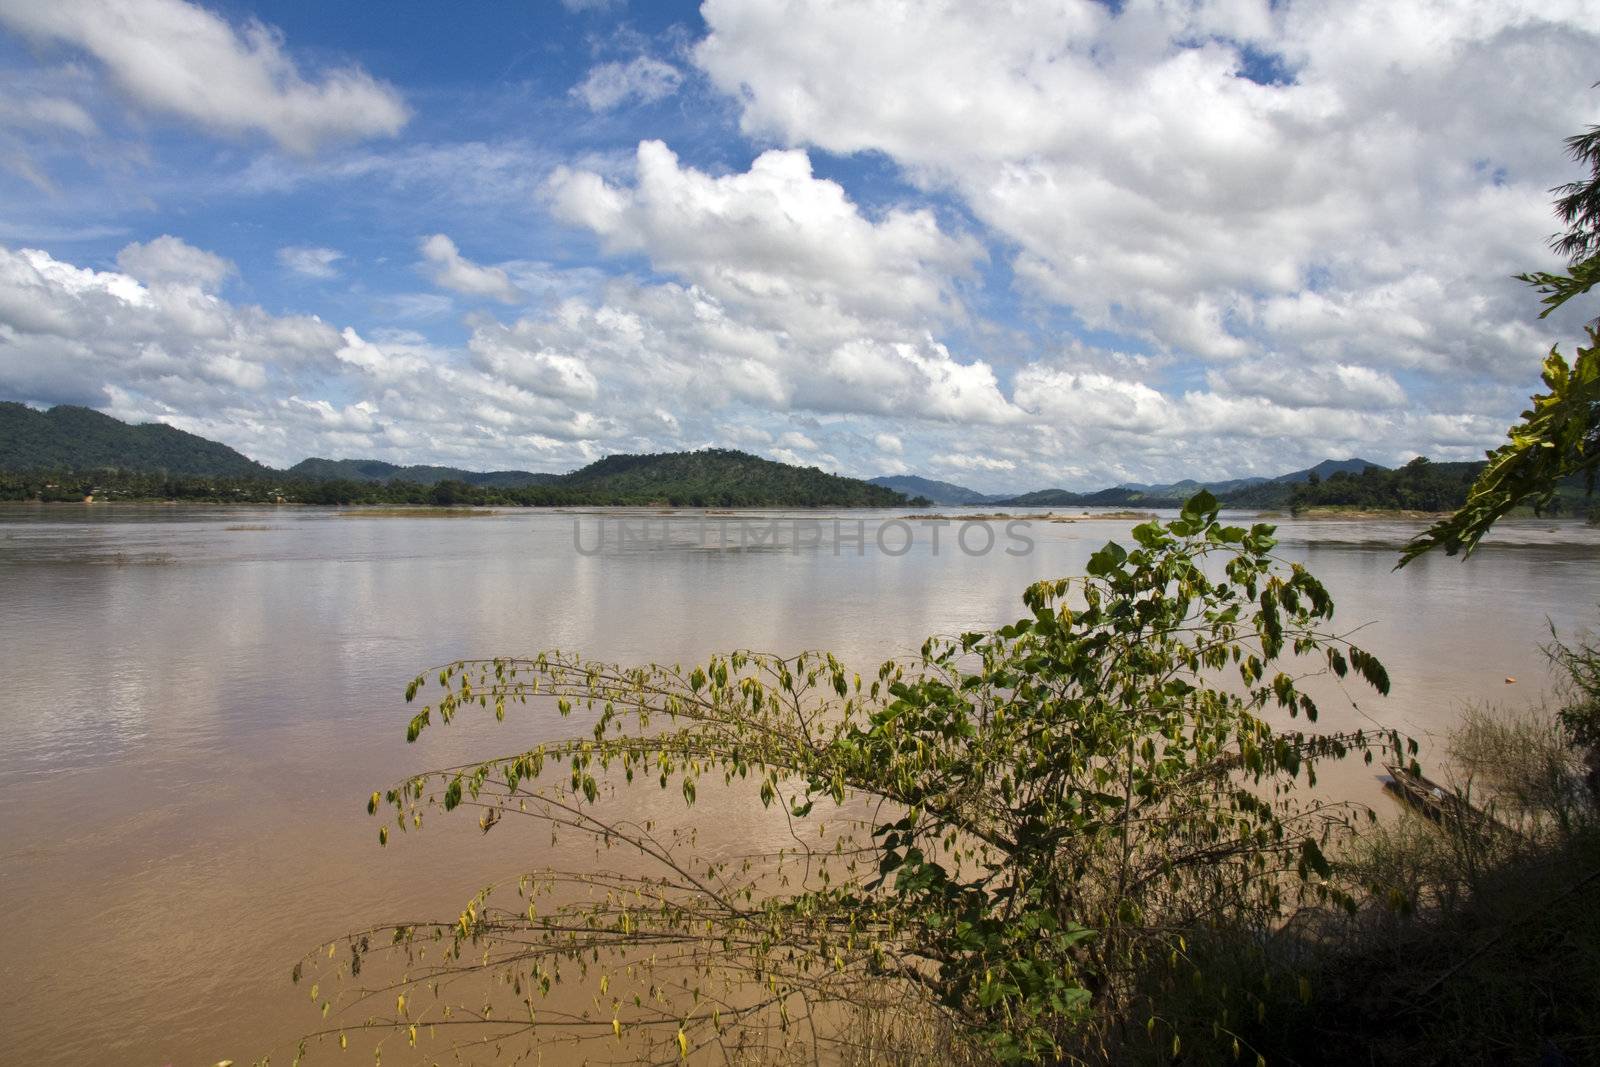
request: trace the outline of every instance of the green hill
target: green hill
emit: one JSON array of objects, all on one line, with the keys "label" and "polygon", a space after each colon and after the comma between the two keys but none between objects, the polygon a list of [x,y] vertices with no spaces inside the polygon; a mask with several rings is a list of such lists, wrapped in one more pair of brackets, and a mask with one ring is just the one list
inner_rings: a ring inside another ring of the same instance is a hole
[{"label": "green hill", "polygon": [[806,467],[792,466],[734,450],[707,449],[693,452],[610,456],[559,478],[561,487],[627,499],[656,500],[691,506],[825,506],[866,507],[904,505],[906,496],[884,487]]},{"label": "green hill", "polygon": [[425,465],[403,466],[377,460],[307,458],[284,472],[291,477],[312,480],[347,480],[380,483],[400,481],[429,485],[444,481],[456,481],[477,486],[506,488],[550,484],[559,480],[561,475],[515,470],[481,472],[449,467]]},{"label": "green hill", "polygon": [[131,425],[85,407],[61,405],[42,412],[15,402],[0,402],[0,469],[18,471],[41,470],[94,471],[104,469],[159,471],[177,475],[266,476],[273,472],[225,445],[161,424]]},{"label": "green hill", "polygon": [[1485,462],[1432,462],[1424,457],[1418,457],[1395,471],[1368,464],[1359,474],[1347,468],[1336,470],[1326,477],[1309,478],[1294,484],[1290,504],[1293,508],[1334,507],[1374,510],[1404,509],[1430,511],[1454,510],[1465,502],[1468,489],[1485,466]]}]

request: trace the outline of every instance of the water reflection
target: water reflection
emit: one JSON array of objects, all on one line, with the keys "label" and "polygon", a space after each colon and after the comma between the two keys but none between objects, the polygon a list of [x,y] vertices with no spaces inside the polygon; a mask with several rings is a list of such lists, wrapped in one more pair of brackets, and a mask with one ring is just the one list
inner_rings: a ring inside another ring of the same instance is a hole
[{"label": "water reflection", "polygon": [[[278,509],[117,508],[7,508],[0,517],[0,906],[12,920],[0,971],[8,996],[0,1007],[10,1055],[25,1063],[247,1061],[313,1025],[314,1014],[284,978],[307,944],[372,918],[451,912],[485,880],[515,875],[539,843],[443,820],[380,851],[361,807],[368,790],[412,770],[510,750],[570,730],[546,710],[463,723],[405,746],[402,686],[418,669],[465,656],[565,647],[620,661],[695,661],[720,648],[831,649],[860,669],[917,647],[925,636],[997,625],[1021,614],[1020,590],[1034,578],[1080,573],[1089,553],[1130,524],[1113,520],[1033,525],[1030,555],[932,553],[929,529],[905,555],[829,550],[714,551],[688,540],[671,550],[582,555],[573,550],[573,514],[512,512],[466,520]],[[1447,729],[1464,700],[1526,700],[1543,686],[1546,619],[1567,633],[1595,618],[1600,589],[1594,529],[1546,522],[1507,523],[1471,562],[1429,556],[1394,574],[1395,551],[1417,527],[1394,522],[1283,523],[1283,555],[1307,563],[1336,596],[1341,627],[1369,623],[1359,640],[1382,655],[1396,684],[1391,699],[1362,701],[1371,716],[1426,736]],[[773,833],[751,798],[711,800],[708,849]],[[646,790],[627,800],[642,811],[679,813],[677,795]],[[1371,789],[1371,771],[1355,768],[1337,779],[1354,793]],[[844,513],[868,531],[896,515]],[[1324,726],[1355,725],[1329,700]]]}]

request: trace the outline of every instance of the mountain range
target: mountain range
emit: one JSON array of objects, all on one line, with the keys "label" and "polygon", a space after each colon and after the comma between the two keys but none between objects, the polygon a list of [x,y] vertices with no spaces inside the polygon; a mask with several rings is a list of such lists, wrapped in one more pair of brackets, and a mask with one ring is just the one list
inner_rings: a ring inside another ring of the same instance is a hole
[{"label": "mountain range", "polygon": [[1273,478],[1248,478],[1209,482],[1187,480],[1166,484],[1127,483],[1091,492],[1046,489],[1020,494],[987,494],[957,484],[911,475],[884,476],[862,481],[723,449],[649,455],[612,455],[568,474],[511,470],[481,472],[436,465],[399,465],[379,460],[308,458],[283,471],[267,467],[227,446],[161,423],[132,425],[88,408],[64,405],[41,411],[19,403],[0,402],[0,471],[89,471],[117,470],[187,477],[274,480],[292,483],[455,484],[490,491],[547,487],[564,498],[625,501],[657,499],[716,503],[857,506],[894,506],[910,502],[946,505],[1074,507],[1172,507],[1204,487],[1229,506],[1281,507],[1297,485],[1384,466],[1358,458],[1328,461]]},{"label": "mountain range", "polygon": [[1280,507],[1287,502],[1294,487],[1343,472],[1357,475],[1368,468],[1384,471],[1389,468],[1357,457],[1343,460],[1328,459],[1310,467],[1272,478],[1255,477],[1201,483],[1191,479],[1165,484],[1126,483],[1089,493],[1050,488],[1021,494],[984,494],[957,484],[912,476],[885,476],[869,479],[870,483],[923,497],[938,505],[1030,506],[1035,507],[1176,507],[1203,488],[1226,504],[1242,507]]},{"label": "mountain range", "polygon": [[162,424],[131,425],[87,408],[61,405],[43,412],[17,403],[0,403],[0,471],[35,475],[9,479],[2,495],[11,499],[147,498],[152,497],[335,503],[677,504],[688,506],[791,506],[892,507],[914,503],[901,493],[860,480],[725,449],[646,455],[612,455],[565,474],[516,471],[477,472],[446,466],[403,466],[376,460],[310,458],[282,471],[267,467],[226,446]]}]

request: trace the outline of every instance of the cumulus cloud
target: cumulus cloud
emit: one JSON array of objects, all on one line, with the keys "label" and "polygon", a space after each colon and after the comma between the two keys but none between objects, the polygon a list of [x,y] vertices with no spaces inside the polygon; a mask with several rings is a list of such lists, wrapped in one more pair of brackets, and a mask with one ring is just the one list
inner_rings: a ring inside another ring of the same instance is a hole
[{"label": "cumulus cloud", "polygon": [[778,446],[786,449],[801,450],[812,452],[818,451],[819,447],[817,443],[805,434],[798,431],[790,431],[781,435],[777,441]]},{"label": "cumulus cloud", "polygon": [[405,125],[409,113],[398,92],[358,67],[335,68],[308,78],[286,51],[281,33],[255,20],[236,28],[214,12],[183,0],[129,0],[111,5],[90,0],[0,0],[0,23],[36,41],[65,44],[93,55],[130,101],[146,110],[174,115],[222,133],[262,132],[292,152],[309,153],[327,141],[394,135]]},{"label": "cumulus cloud", "polygon": [[593,231],[612,253],[643,252],[657,270],[683,283],[617,288],[607,301],[634,329],[629,344],[659,353],[657,359],[691,368],[717,366],[716,393],[789,411],[900,413],[937,419],[1003,422],[1015,416],[987,362],[960,360],[930,333],[931,325],[963,315],[958,290],[984,252],[969,236],[947,234],[929,210],[893,208],[869,218],[834,181],[816,178],[804,151],[774,151],[761,154],[746,172],[715,177],[683,165],[663,143],[648,140],[638,145],[632,185],[615,184],[596,172],[558,168],[547,184],[557,217]]},{"label": "cumulus cloud", "polygon": [[310,246],[285,246],[278,250],[277,257],[280,264],[294,273],[319,280],[329,280],[339,277],[340,271],[336,264],[345,257],[343,253],[333,248]]},{"label": "cumulus cloud", "polygon": [[[1509,275],[1547,262],[1548,188],[1564,177],[1560,139],[1592,120],[1592,57],[1600,47],[1600,17],[1592,5],[1527,3],[1282,5],[1253,0],[1174,5],[1023,2],[1000,20],[982,6],[947,1],[912,10],[888,0],[840,6],[785,0],[709,0],[702,9],[709,31],[693,55],[710,79],[739,103],[743,129],[752,136],[841,153],[884,152],[915,182],[957,193],[978,218],[1012,247],[1015,277],[1041,299],[1071,308],[1082,322],[1167,352],[1216,364],[1247,358],[1299,359],[1367,367],[1388,403],[1396,396],[1380,379],[1398,365],[1440,377],[1466,371],[1530,378],[1541,347],[1527,327],[1528,298]],[[1348,371],[1323,378],[1332,390],[1352,388]]]},{"label": "cumulus cloud", "polygon": [[518,303],[525,295],[511,281],[504,269],[476,264],[462,256],[454,242],[445,234],[435,234],[421,240],[420,249],[436,284],[466,295],[488,297],[507,303]]},{"label": "cumulus cloud", "polygon": [[597,65],[590,70],[584,80],[572,89],[572,93],[580,99],[593,111],[607,111],[627,103],[653,103],[675,93],[682,84],[683,73],[673,65],[649,56],[639,56],[626,63],[612,62]]},{"label": "cumulus cloud", "polygon": [[338,334],[313,317],[273,317],[256,308],[237,308],[202,290],[198,283],[213,283],[225,272],[220,259],[168,237],[141,245],[130,245],[121,258],[132,262],[151,284],[129,274],[79,268],[34,249],[0,249],[0,393],[20,399],[107,405],[111,386],[153,408],[190,412],[212,411],[230,406],[239,395],[280,387],[302,372],[331,360]]},{"label": "cumulus cloud", "polygon": [[541,340],[534,323],[526,320],[509,328],[497,322],[482,321],[473,332],[469,347],[477,363],[492,375],[543,395],[573,401],[594,401],[599,391],[596,379],[581,357],[552,348]]},{"label": "cumulus cloud", "polygon": [[945,234],[930,209],[894,209],[873,220],[862,213],[837,182],[816,178],[804,151],[768,151],[759,156],[745,173],[715,177],[681,165],[676,155],[660,141],[644,141],[637,147],[634,185],[617,187],[594,172],[557,168],[548,185],[557,216],[595,231],[612,252],[644,251],[658,269],[688,279],[720,299],[783,317],[807,301],[817,308],[814,325],[825,330],[828,317],[840,314],[862,318],[938,320],[959,310],[955,281],[970,274],[984,253],[974,238]]},{"label": "cumulus cloud", "polygon": [[1297,407],[1322,406],[1366,411],[1404,407],[1407,402],[1405,391],[1391,375],[1367,366],[1339,363],[1328,365],[1306,365],[1305,361],[1279,358],[1239,363],[1208,373],[1207,380],[1213,391],[1249,397],[1258,397]]},{"label": "cumulus cloud", "polygon": [[146,243],[131,242],[118,253],[117,262],[123,272],[141,281],[149,283],[186,283],[196,285],[208,291],[216,289],[225,278],[236,270],[234,265],[225,258],[194,247],[172,235],[161,235]]}]

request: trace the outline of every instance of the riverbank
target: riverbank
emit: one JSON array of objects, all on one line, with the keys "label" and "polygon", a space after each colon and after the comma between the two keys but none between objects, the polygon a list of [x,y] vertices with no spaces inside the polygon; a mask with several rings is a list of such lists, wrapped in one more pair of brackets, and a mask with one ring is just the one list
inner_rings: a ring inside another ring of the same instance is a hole
[{"label": "riverbank", "polygon": [[1407,520],[1432,523],[1446,517],[1452,512],[1405,509],[1379,509],[1337,506],[1320,506],[1295,510],[1290,513],[1292,518],[1331,521]]},{"label": "riverbank", "polygon": [[945,514],[939,513],[917,514],[902,516],[904,521],[930,522],[987,522],[1032,521],[1058,523],[1069,523],[1101,520],[1124,521],[1150,521],[1158,517],[1155,513],[1142,511],[1106,511],[1092,513],[1086,512],[1076,515],[1058,514],[1054,512],[1040,513],[1000,513]]}]

